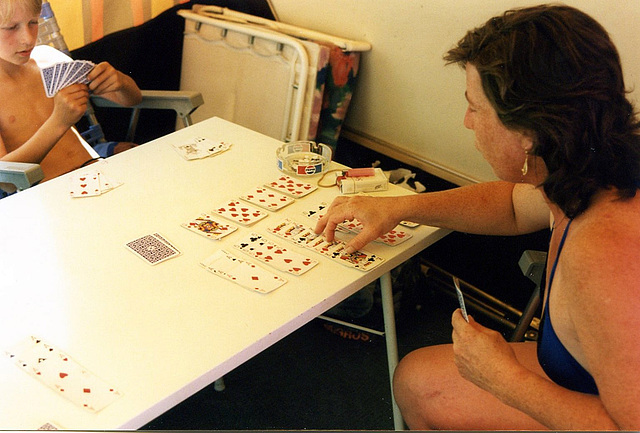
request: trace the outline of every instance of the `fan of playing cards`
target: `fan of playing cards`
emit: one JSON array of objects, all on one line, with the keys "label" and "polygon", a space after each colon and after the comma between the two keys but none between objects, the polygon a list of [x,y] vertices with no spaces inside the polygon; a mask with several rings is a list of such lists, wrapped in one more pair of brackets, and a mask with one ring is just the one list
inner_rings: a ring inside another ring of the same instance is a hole
[{"label": "fan of playing cards", "polygon": [[82,60],[56,63],[50,66],[41,69],[41,74],[46,94],[50,98],[54,96],[60,89],[76,83],[88,84],[87,74],[94,68],[95,64],[90,61]]}]

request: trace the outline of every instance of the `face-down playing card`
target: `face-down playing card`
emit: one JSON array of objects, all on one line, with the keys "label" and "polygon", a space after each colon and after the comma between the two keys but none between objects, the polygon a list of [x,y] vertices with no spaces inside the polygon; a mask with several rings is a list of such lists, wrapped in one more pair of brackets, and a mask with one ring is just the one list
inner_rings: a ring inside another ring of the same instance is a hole
[{"label": "face-down playing card", "polygon": [[95,66],[92,62],[83,60],[78,60],[74,61],[56,63],[41,69],[41,76],[45,91],[47,97],[53,97],[60,89],[79,82],[84,84],[88,84],[87,76]]},{"label": "face-down playing card", "polygon": [[247,261],[241,259],[223,250],[219,250],[200,263],[204,268],[217,275],[250,290],[265,294],[270,292],[285,284],[287,280],[256,265]]},{"label": "face-down playing card", "polygon": [[162,236],[158,233],[146,235],[126,243],[125,245],[128,249],[147,263],[151,265],[155,265],[181,254],[180,251]]},{"label": "face-down playing card", "polygon": [[96,413],[114,401],[122,395],[120,391],[111,386],[85,368],[63,351],[35,336],[31,337],[4,352],[18,367],[59,394],[85,410]]}]

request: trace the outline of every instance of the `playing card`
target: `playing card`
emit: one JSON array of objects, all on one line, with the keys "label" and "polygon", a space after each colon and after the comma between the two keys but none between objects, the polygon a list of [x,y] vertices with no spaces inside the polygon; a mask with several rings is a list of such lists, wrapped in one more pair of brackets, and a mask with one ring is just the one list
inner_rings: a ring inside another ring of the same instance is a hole
[{"label": "playing card", "polygon": [[155,265],[181,254],[179,250],[176,248],[158,233],[146,235],[126,243],[125,245],[128,249],[146,262],[152,265]]},{"label": "playing card", "polygon": [[342,264],[349,267],[353,267],[359,270],[366,271],[370,270],[381,264],[384,260],[383,258],[374,254],[360,250],[350,254],[345,253],[346,242],[335,238],[333,242],[329,242],[321,235],[316,235],[311,228],[296,222],[289,219],[285,219],[273,227],[268,227],[267,230],[271,233],[293,243],[310,249]]},{"label": "playing card", "polygon": [[70,195],[72,197],[87,197],[100,195],[102,192],[98,171],[91,173],[86,173],[74,174],[71,176]]},{"label": "playing card", "polygon": [[52,97],[53,95],[52,91],[54,80],[55,65],[53,65],[45,68],[41,69],[41,75],[45,91],[47,97]]},{"label": "playing card", "polygon": [[60,349],[36,337],[32,336],[4,353],[21,369],[52,389],[58,394],[63,396],[84,409],[91,412],[98,412],[121,396],[118,390],[108,385],[101,379],[89,371]]},{"label": "playing card", "polygon": [[97,196],[116,188],[123,184],[120,182],[114,181],[102,170],[95,169],[90,171],[75,173],[70,176],[70,196],[75,198]]},{"label": "playing card", "polygon": [[[376,242],[382,243],[391,246],[397,245],[412,237],[412,235],[401,229],[396,228],[374,240]],[[345,231],[358,234],[362,231],[363,227],[362,223],[356,219],[344,222],[338,225],[337,230]]]},{"label": "playing card", "polygon": [[41,425],[37,430],[62,430],[62,428],[60,426],[53,422],[49,421]]},{"label": "playing card", "polygon": [[319,220],[323,216],[326,214],[327,208],[330,206],[326,202],[322,202],[316,205],[303,212],[303,215],[315,221]]},{"label": "playing card", "polygon": [[223,250],[219,250],[201,263],[201,266],[213,273],[251,290],[265,294],[271,292],[284,284],[288,281],[248,261],[242,260]]},{"label": "playing card", "polygon": [[350,232],[356,233],[360,233],[360,232],[363,228],[363,227],[362,223],[358,220],[354,219],[350,221],[345,221],[337,226]]},{"label": "playing card", "polygon": [[185,143],[172,143],[172,147],[184,158],[187,160],[192,160],[205,158],[226,151],[231,147],[231,143],[213,141],[215,140],[202,137],[197,137],[192,140]]},{"label": "playing card", "polygon": [[274,243],[260,235],[252,232],[251,234],[240,240],[234,246],[234,247],[251,256],[280,270],[296,275],[301,275],[319,263],[317,261],[305,256],[289,250]]},{"label": "playing card", "polygon": [[461,290],[459,283],[459,279],[457,277],[453,277],[453,280],[457,295],[462,314],[464,318],[468,323],[469,321],[468,316],[462,291]]},{"label": "playing card", "polygon": [[237,230],[237,227],[230,224],[224,224],[217,221],[210,215],[204,212],[202,215],[180,225],[181,226],[201,235],[211,239],[217,240]]},{"label": "playing card", "polygon": [[232,200],[212,211],[223,217],[246,226],[250,225],[268,216],[268,212],[255,208],[237,200]]},{"label": "playing card", "polygon": [[77,60],[70,62],[62,62],[51,65],[41,69],[41,77],[44,85],[45,91],[47,97],[53,97],[62,88],[78,82],[88,84],[87,74],[96,66],[92,62],[83,60]]},{"label": "playing card", "polygon": [[84,84],[88,84],[87,74],[94,68],[95,64],[89,61],[81,60],[71,62],[71,66],[68,71],[66,75],[63,83],[61,88],[79,82]]},{"label": "playing card", "polygon": [[301,232],[309,228],[290,219],[285,219],[279,224],[272,228],[267,228],[270,232],[289,241],[293,241],[294,237],[301,233]]},{"label": "playing card", "polygon": [[349,254],[342,251],[339,252],[338,260],[343,264],[354,267],[357,269],[365,271],[371,270],[379,265],[383,262],[382,258],[374,254],[373,254],[360,250]]},{"label": "playing card", "polygon": [[409,221],[401,221],[400,224],[407,227],[412,228],[418,227],[419,225],[420,224]]},{"label": "playing card", "polygon": [[298,180],[286,175],[281,175],[279,178],[271,182],[266,183],[263,185],[288,195],[294,198],[300,198],[316,190],[318,186]]},{"label": "playing card", "polygon": [[379,242],[388,245],[392,246],[397,245],[403,242],[412,237],[411,234],[397,228],[385,234],[376,239],[375,242]]},{"label": "playing card", "polygon": [[263,187],[258,187],[244,195],[240,196],[241,199],[271,211],[275,211],[294,202],[294,199],[285,195]]}]

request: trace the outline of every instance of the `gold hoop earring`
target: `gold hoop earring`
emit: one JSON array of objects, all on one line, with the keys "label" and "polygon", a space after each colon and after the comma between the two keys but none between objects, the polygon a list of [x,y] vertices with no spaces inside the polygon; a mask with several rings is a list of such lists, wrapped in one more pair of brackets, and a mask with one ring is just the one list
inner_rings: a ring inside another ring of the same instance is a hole
[{"label": "gold hoop earring", "polygon": [[528,158],[529,156],[528,152],[525,152],[525,157],[524,164],[521,170],[523,176],[525,176],[528,172]]}]

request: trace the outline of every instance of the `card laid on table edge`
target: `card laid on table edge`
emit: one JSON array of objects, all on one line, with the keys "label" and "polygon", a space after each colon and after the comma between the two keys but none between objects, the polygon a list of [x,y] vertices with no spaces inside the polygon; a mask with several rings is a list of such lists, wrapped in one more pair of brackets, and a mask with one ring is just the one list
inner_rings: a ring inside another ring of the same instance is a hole
[{"label": "card laid on table edge", "polygon": [[291,177],[287,175],[281,175],[277,180],[263,184],[265,186],[288,195],[294,198],[299,198],[307,195],[316,190],[317,186]]},{"label": "card laid on table edge", "polygon": [[250,290],[264,294],[271,292],[286,283],[287,280],[248,261],[240,259],[224,250],[219,250],[200,263],[204,268],[217,275]]},{"label": "card laid on table edge", "polygon": [[220,206],[211,212],[230,220],[246,226],[250,225],[268,216],[268,212],[254,207],[238,200],[230,200],[225,204]]},{"label": "card laid on table edge", "polygon": [[70,182],[69,195],[73,198],[90,197],[103,194],[122,185],[122,182],[113,181],[103,170],[99,168],[80,171],[71,175]]},{"label": "card laid on table edge", "polygon": [[318,264],[318,261],[288,249],[279,245],[256,233],[252,233],[233,244],[235,248],[262,262],[267,264],[279,270],[290,273],[294,275],[301,275]]},{"label": "card laid on table edge", "polygon": [[5,351],[6,356],[13,361],[16,366],[53,390],[59,395],[63,396],[81,408],[93,413],[98,412],[120,397],[122,393],[85,368],[63,351],[35,336],[30,337]]},{"label": "card laid on table edge", "polygon": [[161,235],[158,233],[153,233],[135,239],[125,244],[126,248],[147,263],[151,265],[155,265],[174,257],[178,256],[182,253]]},{"label": "card laid on table edge", "polygon": [[243,200],[271,211],[276,211],[294,202],[294,199],[290,197],[270,189],[262,187],[258,187],[239,197]]},{"label": "card laid on table edge", "polygon": [[311,249],[316,252],[332,259],[346,266],[355,268],[359,270],[366,271],[373,269],[382,263],[384,259],[377,255],[366,251],[360,250],[349,254],[344,251],[346,247],[346,242],[336,239],[332,242],[326,241],[323,235],[316,235],[312,228],[296,222],[290,219],[286,218],[279,223],[273,226],[268,227],[267,230],[271,233],[295,244]]},{"label": "card laid on table edge", "polygon": [[206,213],[202,213],[201,215],[185,223],[182,223],[181,226],[200,235],[204,236],[210,239],[218,240],[237,230],[237,227],[230,224],[225,224],[218,221],[210,215]]}]

